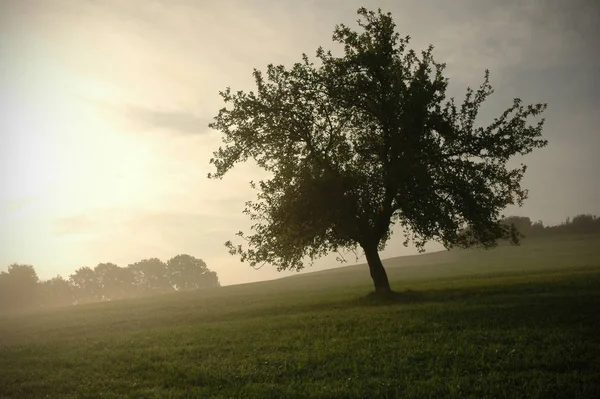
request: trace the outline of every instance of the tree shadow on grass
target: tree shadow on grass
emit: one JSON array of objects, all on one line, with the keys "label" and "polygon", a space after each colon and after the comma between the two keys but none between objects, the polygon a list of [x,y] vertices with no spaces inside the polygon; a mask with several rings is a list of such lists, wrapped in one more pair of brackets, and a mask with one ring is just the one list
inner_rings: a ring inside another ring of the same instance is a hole
[{"label": "tree shadow on grass", "polygon": [[432,299],[431,291],[417,291],[408,289],[400,292],[393,291],[385,293],[371,292],[365,296],[357,299],[358,303],[368,305],[404,304],[403,303],[408,304],[431,301]]},{"label": "tree shadow on grass", "polygon": [[497,286],[495,287],[481,287],[433,289],[428,289],[421,291],[408,289],[403,291],[394,291],[387,293],[383,293],[371,292],[365,296],[361,297],[355,299],[356,303],[367,306],[379,306],[403,304],[413,304],[437,302],[445,302],[462,301],[507,294],[516,293],[523,294],[527,291],[517,286],[510,287],[504,286]]},{"label": "tree shadow on grass", "polygon": [[355,299],[355,303],[366,306],[380,306],[402,304],[413,304],[439,302],[488,301],[501,296],[503,301],[518,300],[547,297],[570,297],[576,294],[580,296],[587,294],[597,295],[597,285],[600,281],[588,275],[573,275],[568,277],[562,276],[561,278],[537,281],[501,282],[494,284],[480,286],[448,288],[425,289],[421,291],[417,291],[409,289],[403,291],[386,293],[384,294],[373,292]]}]

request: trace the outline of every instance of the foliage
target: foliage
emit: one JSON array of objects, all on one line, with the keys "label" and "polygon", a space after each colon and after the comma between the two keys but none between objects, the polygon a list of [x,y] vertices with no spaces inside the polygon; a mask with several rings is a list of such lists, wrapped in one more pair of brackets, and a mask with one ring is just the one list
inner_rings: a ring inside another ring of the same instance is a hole
[{"label": "foliage", "polygon": [[333,40],[343,45],[343,57],[338,57],[320,47],[316,53],[318,64],[313,63],[306,55],[289,69],[269,64],[265,74],[254,69],[256,92],[232,91],[229,87],[220,93],[226,105],[209,126],[221,132],[224,145],[215,152],[211,162],[217,169],[209,178],[221,178],[237,163],[252,159],[272,176],[253,185],[258,191],[257,200],[248,202],[245,211],[254,222],[251,235],[238,234],[246,240],[246,246],[226,242],[231,253],[252,265],[273,264],[279,269],[301,269],[306,258],[312,260],[331,251],[364,249],[374,280],[386,274],[373,275],[374,268],[383,270],[377,252],[383,248],[391,233],[391,225],[399,225],[407,232],[407,241],[422,249],[426,242],[435,240],[447,247],[481,245],[491,248],[500,237],[518,241],[516,231],[501,222],[501,213],[507,205],[524,203],[528,192],[519,185],[527,166],[511,169],[507,162],[516,155],[524,155],[547,144],[541,137],[543,120],[530,126],[528,119],[539,116],[546,108],[545,104],[524,105],[519,98],[487,127],[477,127],[476,120],[480,107],[493,92],[487,70],[480,88],[468,89],[462,104],[457,105],[453,98],[446,100],[447,79],[443,75],[445,64],[434,61],[432,46],[419,54],[408,49],[409,37],[400,37],[390,14],[377,13],[361,8],[358,12],[361,31],[357,33],[344,25],[335,26]]},{"label": "foliage", "polygon": [[143,293],[160,293],[171,292],[175,290],[167,275],[167,266],[164,262],[157,258],[152,258],[148,259],[145,259],[130,265],[129,268],[134,272],[135,284]]},{"label": "foliage", "polygon": [[60,276],[58,276],[49,280],[43,281],[40,286],[42,299],[41,306],[47,308],[60,307],[74,304],[74,287],[66,280]]},{"label": "foliage", "polygon": [[544,222],[540,221],[532,223],[530,217],[516,216],[511,216],[504,219],[503,223],[514,226],[524,237],[530,237],[569,234],[596,234],[600,233],[600,219],[596,215],[588,214],[580,214],[571,218],[567,218],[566,221],[558,225],[548,226],[544,226]]},{"label": "foliage", "polygon": [[209,269],[204,261],[188,255],[177,255],[166,263],[156,258],[145,259],[125,267],[120,267],[113,263],[100,263],[95,268],[81,267],[66,279],[60,276],[44,281],[39,281],[34,266],[13,264],[9,266],[7,272],[0,272],[0,312],[9,312],[40,308],[47,308],[104,301],[109,301],[176,291],[212,288],[220,286],[217,274]]},{"label": "foliage", "polygon": [[33,266],[14,263],[7,267],[7,272],[0,272],[0,311],[7,310],[20,310],[29,308],[38,302],[39,298],[39,279]]},{"label": "foliage", "polygon": [[216,273],[209,270],[204,261],[193,257],[189,255],[178,255],[167,262],[167,274],[171,285],[179,291],[193,290],[195,289],[219,286],[218,279]]},{"label": "foliage", "polygon": [[86,266],[87,267],[82,267],[76,270],[74,274],[70,275],[69,280],[75,291],[75,299],[77,303],[96,302],[102,300],[101,289],[101,284],[98,280],[94,270]]},{"label": "foliage", "polygon": [[134,276],[132,269],[128,268],[121,268],[115,264],[111,263],[101,263],[96,266],[94,270],[101,294],[101,299],[106,300],[121,299],[131,295],[129,294],[135,291]]}]

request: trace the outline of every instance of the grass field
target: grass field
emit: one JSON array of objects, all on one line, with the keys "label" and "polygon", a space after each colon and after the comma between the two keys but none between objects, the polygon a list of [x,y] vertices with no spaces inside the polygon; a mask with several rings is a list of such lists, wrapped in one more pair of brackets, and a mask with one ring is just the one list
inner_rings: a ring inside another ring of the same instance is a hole
[{"label": "grass field", "polygon": [[394,288],[402,294],[394,301],[382,301],[367,295],[371,288],[367,267],[362,265],[262,282],[197,292],[178,293],[148,298],[73,307],[21,315],[0,316],[0,397],[7,398],[456,398],[600,398],[600,237],[567,237],[527,241],[520,247],[501,247],[491,251],[456,251],[393,259],[385,262]]}]

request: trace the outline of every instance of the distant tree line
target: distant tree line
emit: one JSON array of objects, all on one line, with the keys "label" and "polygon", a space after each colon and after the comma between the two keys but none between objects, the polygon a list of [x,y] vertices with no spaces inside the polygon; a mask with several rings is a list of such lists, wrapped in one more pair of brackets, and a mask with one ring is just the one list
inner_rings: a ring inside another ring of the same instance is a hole
[{"label": "distant tree line", "polygon": [[[20,264],[11,264],[6,271],[0,272],[0,312],[55,307],[151,295],[155,294],[215,287],[220,286],[217,274],[209,270],[205,262],[190,255],[177,255],[165,263],[157,258],[145,259],[122,268],[112,263],[100,263],[95,268],[81,267],[66,279],[60,276],[44,281],[40,280],[33,266]],[[524,237],[536,237],[564,235],[600,234],[600,218],[590,214],[580,214],[558,225],[545,226],[542,221],[532,222],[529,217],[511,216],[504,219],[504,223],[513,224]]]},{"label": "distant tree line", "polygon": [[542,221],[532,222],[529,217],[517,216],[511,216],[504,219],[504,223],[514,225],[517,230],[525,237],[531,237],[548,236],[569,234],[573,235],[588,234],[600,234],[600,218],[595,215],[589,214],[581,214],[571,218],[567,218],[566,221],[560,224],[551,226],[545,226]]},{"label": "distant tree line", "polygon": [[60,276],[44,281],[40,280],[33,266],[20,264],[11,264],[6,272],[0,272],[0,312],[15,311],[106,301],[178,291],[186,291],[221,286],[216,272],[209,270],[205,262],[192,256],[183,254],[175,256],[166,263],[157,258],[145,259],[125,267],[120,267],[112,263],[100,263],[95,268],[83,267],[78,269],[66,279]]}]

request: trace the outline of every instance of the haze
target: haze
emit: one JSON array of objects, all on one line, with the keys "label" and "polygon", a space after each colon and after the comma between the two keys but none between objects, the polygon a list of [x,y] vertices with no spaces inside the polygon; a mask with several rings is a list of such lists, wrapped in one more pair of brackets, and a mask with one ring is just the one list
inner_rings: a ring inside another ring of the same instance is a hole
[{"label": "haze", "polygon": [[[224,285],[286,276],[267,266],[257,272],[228,254],[223,243],[251,224],[241,212],[245,201],[255,197],[247,182],[259,179],[262,173],[251,164],[240,165],[222,181],[207,180],[208,161],[220,142],[220,135],[206,126],[223,105],[217,93],[229,85],[235,90],[253,90],[252,68],[264,69],[268,63],[291,65],[305,52],[312,57],[319,44],[330,49],[333,26],[338,23],[353,24],[358,6],[391,11],[401,34],[412,36],[412,47],[419,50],[433,43],[437,61],[447,62],[451,94],[461,98],[467,85],[476,86],[482,81],[485,67],[490,69],[495,93],[485,108],[482,123],[508,107],[515,96],[527,102],[548,102],[545,133],[550,145],[526,158],[529,169],[523,183],[531,192],[524,208],[507,210],[507,214],[520,214],[552,225],[579,213],[600,214],[599,160],[600,97],[598,93],[600,12],[595,1],[400,1],[229,1],[153,0],[54,1],[4,0],[0,4],[0,268],[14,262],[33,264],[42,280],[60,274],[67,278],[77,267],[111,261],[121,266],[154,256],[165,260],[184,252],[203,259]],[[382,257],[415,253],[414,248],[403,248],[401,234],[394,235]],[[320,260],[310,271],[337,266],[334,255]]]}]

